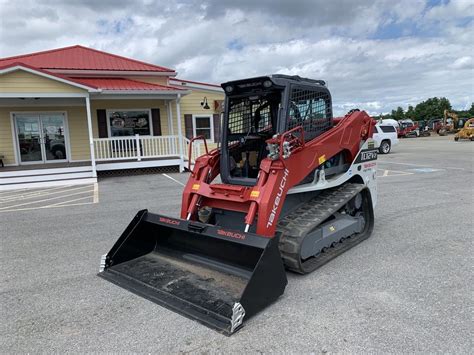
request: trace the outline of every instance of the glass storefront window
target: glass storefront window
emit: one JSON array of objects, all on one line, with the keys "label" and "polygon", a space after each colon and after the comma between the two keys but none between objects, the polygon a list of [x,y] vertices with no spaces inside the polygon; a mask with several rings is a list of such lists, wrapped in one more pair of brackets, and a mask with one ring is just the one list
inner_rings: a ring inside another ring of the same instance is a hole
[{"label": "glass storefront window", "polygon": [[112,137],[123,136],[132,136],[136,134],[143,135],[151,135],[151,125],[150,121],[151,119],[149,110],[115,110],[108,112],[108,116],[110,131]]}]

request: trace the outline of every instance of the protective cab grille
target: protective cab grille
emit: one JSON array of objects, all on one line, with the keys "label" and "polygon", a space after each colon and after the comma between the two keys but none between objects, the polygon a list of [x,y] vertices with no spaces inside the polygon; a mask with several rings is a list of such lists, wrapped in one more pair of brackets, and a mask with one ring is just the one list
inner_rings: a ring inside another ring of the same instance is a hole
[{"label": "protective cab grille", "polygon": [[332,127],[332,114],[330,98],[328,94],[324,92],[314,90],[298,88],[293,88],[291,92],[288,113],[288,130],[298,126],[302,126],[304,131],[305,140],[310,140],[320,135]]},{"label": "protective cab grille", "polygon": [[247,134],[260,132],[271,127],[270,102],[264,99],[258,100],[258,102],[247,102],[241,99],[234,100],[231,100],[229,114],[228,133],[233,134]]}]

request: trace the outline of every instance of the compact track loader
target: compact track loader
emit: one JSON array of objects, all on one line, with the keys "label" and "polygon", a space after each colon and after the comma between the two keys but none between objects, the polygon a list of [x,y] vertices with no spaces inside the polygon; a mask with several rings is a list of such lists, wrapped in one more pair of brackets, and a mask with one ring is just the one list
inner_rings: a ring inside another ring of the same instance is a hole
[{"label": "compact track loader", "polygon": [[375,121],[363,111],[353,110],[343,117],[333,119],[330,93],[324,81],[307,79],[296,76],[273,75],[229,82],[221,84],[226,94],[220,146],[197,159],[183,193],[180,219],[159,215],[143,210],[138,213],[109,252],[102,257],[99,276],[148,299],[229,335],[240,328],[244,320],[271,304],[283,293],[287,283],[285,268],[300,274],[309,273],[370,236],[374,222],[373,211],[376,201],[376,167],[377,151],[371,138]]}]

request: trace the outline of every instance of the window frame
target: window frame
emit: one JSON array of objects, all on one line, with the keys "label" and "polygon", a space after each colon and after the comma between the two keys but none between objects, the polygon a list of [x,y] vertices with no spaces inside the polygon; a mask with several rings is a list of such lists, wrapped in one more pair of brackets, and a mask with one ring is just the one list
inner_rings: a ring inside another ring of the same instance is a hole
[{"label": "window frame", "polygon": [[196,117],[207,117],[209,118],[210,128],[210,138],[205,140],[207,141],[205,142],[212,143],[214,142],[214,129],[213,114],[192,114],[192,123],[193,133],[193,137],[196,137]]},{"label": "window frame", "polygon": [[[150,134],[148,135],[139,135],[145,137],[150,137],[154,135],[153,129],[152,116],[151,108],[143,108],[123,109],[117,108],[115,109],[106,109],[106,116],[107,128],[108,138],[118,138],[116,137],[112,137],[111,133],[110,118],[110,114],[113,112],[119,111],[124,112],[143,111],[147,111],[149,116],[149,120]],[[119,136],[122,137],[133,137],[136,135],[132,135],[130,136]]]}]

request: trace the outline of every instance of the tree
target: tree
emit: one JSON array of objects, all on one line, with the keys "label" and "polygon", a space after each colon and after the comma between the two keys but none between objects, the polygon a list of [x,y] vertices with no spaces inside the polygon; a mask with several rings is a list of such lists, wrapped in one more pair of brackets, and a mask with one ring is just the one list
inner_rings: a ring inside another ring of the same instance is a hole
[{"label": "tree", "polygon": [[474,103],[471,103],[471,106],[469,110],[468,111],[468,112],[471,117],[474,117]]},{"label": "tree", "polygon": [[433,97],[435,98],[430,98],[416,105],[415,110],[414,108],[416,120],[428,120],[434,118],[442,118],[444,114],[444,109],[451,110],[451,104],[447,98],[441,98]]},{"label": "tree", "polygon": [[405,116],[403,108],[399,106],[398,108],[397,106],[397,110],[392,110],[391,114],[391,118],[397,120],[401,120],[405,118]]},{"label": "tree", "polygon": [[416,118],[416,116],[414,108],[411,104],[410,106],[409,104],[407,112],[405,114],[405,118],[415,120]]}]

